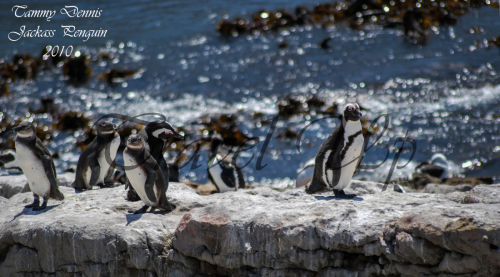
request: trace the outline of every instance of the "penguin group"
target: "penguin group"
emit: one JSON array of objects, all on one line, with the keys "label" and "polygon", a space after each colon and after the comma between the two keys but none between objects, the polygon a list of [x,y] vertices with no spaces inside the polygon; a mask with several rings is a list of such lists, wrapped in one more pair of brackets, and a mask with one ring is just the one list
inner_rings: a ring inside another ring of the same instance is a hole
[{"label": "penguin group", "polygon": [[[164,148],[169,139],[184,139],[170,124],[162,119],[148,123],[139,133],[129,136],[123,155],[123,168],[126,178],[125,189],[129,188],[129,199],[131,192],[144,203],[143,207],[130,213],[144,213],[151,207],[151,212],[158,208],[167,211],[175,210],[175,205],[168,202],[166,195],[171,177],[178,180],[178,166],[174,176],[170,176],[169,167],[163,155]],[[356,195],[344,193],[344,189],[348,186],[353,176],[359,172],[364,153],[364,139],[360,119],[362,115],[358,104],[347,104],[341,116],[342,122],[331,133],[323,143],[314,159],[309,160],[297,174],[297,186],[305,185],[305,191],[310,194],[326,190],[332,190],[337,198],[353,199]],[[24,172],[34,197],[33,203],[25,207],[37,210],[46,208],[48,199],[63,200],[64,196],[58,188],[54,163],[51,155],[47,148],[37,137],[34,125],[24,121],[12,130],[17,133],[15,140],[15,152],[0,154],[0,162],[5,166],[12,162]],[[116,125],[109,121],[99,120],[95,126],[97,136],[80,155],[77,165],[75,179],[71,186],[78,190],[89,190],[96,186],[103,188],[114,186],[113,175],[117,166],[115,160],[121,139],[116,129]],[[215,185],[218,192],[235,191],[245,187],[244,177],[235,160],[229,156],[229,151],[225,150],[222,139],[214,135],[211,140],[208,158],[207,171],[210,181]],[[44,201],[40,207],[40,196]]]},{"label": "penguin group", "polygon": [[[175,210],[175,206],[169,203],[166,196],[169,182],[169,172],[167,164],[162,154],[166,141],[171,138],[181,139],[183,138],[167,121],[160,120],[149,123],[138,135],[131,135],[127,142],[127,146],[124,151],[124,169],[127,179],[127,185],[133,187],[146,206],[136,211],[129,211],[135,213],[144,213],[150,206],[152,212],[157,208],[167,211]],[[28,122],[23,122],[11,130],[16,132],[15,145],[15,152],[8,152],[0,155],[0,160],[5,169],[12,170],[18,166],[25,175],[34,197],[33,203],[24,207],[37,211],[45,209],[49,199],[63,200],[64,196],[59,189],[56,180],[57,176],[52,156],[47,148],[37,136],[35,126]],[[120,137],[116,130],[116,125],[109,121],[99,120],[95,127],[97,134],[94,140],[84,149],[79,158],[77,165],[75,179],[71,186],[78,190],[91,190],[94,186],[105,187],[110,187],[114,186],[113,175],[116,165],[115,160],[120,143]],[[40,197],[44,199],[40,206]]]}]

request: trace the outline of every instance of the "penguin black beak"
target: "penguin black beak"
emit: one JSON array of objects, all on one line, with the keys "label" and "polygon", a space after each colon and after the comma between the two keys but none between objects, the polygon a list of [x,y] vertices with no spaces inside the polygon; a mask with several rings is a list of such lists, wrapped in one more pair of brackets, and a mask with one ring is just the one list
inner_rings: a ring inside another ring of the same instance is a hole
[{"label": "penguin black beak", "polygon": [[174,134],[174,138],[182,140],[185,138],[180,134],[176,132]]},{"label": "penguin black beak", "polygon": [[358,109],[356,112],[359,117],[363,116],[362,115],[362,114]]},{"label": "penguin black beak", "polygon": [[15,126],[17,127],[13,127],[11,130],[11,131],[16,132],[18,132],[20,130],[20,126]]},{"label": "penguin black beak", "polygon": [[176,132],[172,130],[171,130],[161,133],[158,137],[161,139],[171,139],[169,138],[181,139],[182,141],[183,137],[183,136]]}]

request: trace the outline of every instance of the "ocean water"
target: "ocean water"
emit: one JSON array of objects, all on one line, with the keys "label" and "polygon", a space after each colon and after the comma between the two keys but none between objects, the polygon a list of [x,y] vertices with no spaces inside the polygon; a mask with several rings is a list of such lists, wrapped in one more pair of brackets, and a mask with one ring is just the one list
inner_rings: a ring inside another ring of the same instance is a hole
[{"label": "ocean water", "polygon": [[[40,96],[52,96],[64,111],[83,111],[91,120],[110,112],[133,115],[156,112],[163,113],[174,126],[183,126],[195,133],[200,131],[192,124],[205,114],[227,113],[237,115],[239,128],[249,137],[258,137],[260,142],[239,156],[240,165],[249,163],[243,170],[246,182],[280,187],[293,186],[296,172],[300,165],[315,155],[323,140],[340,122],[336,119],[325,119],[309,125],[324,115],[314,113],[278,121],[274,136],[289,128],[299,132],[306,127],[297,150],[297,139],[288,140],[272,137],[265,152],[262,148],[270,127],[254,121],[251,114],[259,112],[270,119],[277,115],[277,101],[287,95],[317,95],[329,105],[335,101],[340,107],[347,102],[357,102],[368,110],[363,117],[372,120],[385,113],[390,117],[389,127],[378,142],[366,153],[364,164],[381,164],[389,150],[389,158],[379,168],[363,170],[357,178],[379,181],[385,180],[392,164],[395,151],[394,143],[398,137],[409,136],[417,141],[416,154],[406,167],[394,171],[392,179],[410,176],[418,162],[429,159],[436,152],[444,153],[451,162],[451,172],[456,175],[500,177],[500,90],[498,72],[500,65],[500,49],[476,49],[474,42],[500,35],[499,11],[489,7],[474,9],[460,19],[455,27],[440,27],[432,31],[427,45],[414,45],[404,41],[402,30],[369,26],[358,31],[339,26],[329,29],[297,27],[259,35],[244,35],[234,38],[223,38],[214,31],[220,19],[238,16],[248,18],[261,8],[293,10],[295,6],[302,4],[312,8],[314,4],[303,1],[253,1],[237,2],[224,0],[202,1],[144,1],[130,0],[113,3],[96,1],[69,4],[63,1],[51,0],[42,3],[31,1],[22,2],[30,9],[56,10],[58,14],[48,21],[43,18],[16,18],[12,9],[16,2],[0,3],[0,57],[8,61],[15,52],[38,55],[46,45],[73,46],[75,50],[96,57],[102,50],[111,53],[113,60],[91,62],[93,77],[86,85],[75,87],[66,83],[59,68],[41,73],[32,81],[17,81],[10,86],[11,96],[0,98],[1,112],[10,119],[31,117],[27,107],[38,108]],[[76,163],[80,150],[73,145],[82,134],[57,131],[48,148],[61,155],[56,161],[59,172]],[[206,182],[207,147],[199,151],[198,167],[192,163],[181,168],[181,179],[202,183]],[[115,86],[110,86],[95,77],[112,67],[142,69],[141,73]],[[101,28],[107,30],[106,38],[91,38],[84,42],[82,38],[63,37],[63,25],[73,25],[78,29],[89,30]],[[9,41],[9,32],[18,32],[23,25],[30,29],[57,30],[53,38],[23,38],[18,41]],[[81,9],[99,9],[103,12],[99,18],[69,18],[58,12],[66,5],[73,5]],[[332,37],[329,51],[317,46],[327,35]],[[401,154],[398,166],[408,162],[410,150]],[[471,34],[469,29],[475,26],[483,27],[485,33]],[[35,120],[51,123],[50,117],[37,116]],[[290,46],[282,50],[277,45],[286,40]],[[264,168],[257,167],[259,152],[264,152],[260,165]],[[169,150],[170,159],[178,154]]]}]

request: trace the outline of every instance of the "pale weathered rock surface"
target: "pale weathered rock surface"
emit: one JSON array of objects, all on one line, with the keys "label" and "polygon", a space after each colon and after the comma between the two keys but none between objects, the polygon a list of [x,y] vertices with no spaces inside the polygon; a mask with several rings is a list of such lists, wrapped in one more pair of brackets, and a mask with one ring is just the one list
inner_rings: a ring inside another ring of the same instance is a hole
[{"label": "pale weathered rock surface", "polygon": [[310,196],[301,189],[278,191],[263,187],[235,192],[202,196],[183,184],[171,183],[167,195],[177,207],[173,212],[136,215],[127,214],[127,210],[141,207],[143,202],[129,202],[125,200],[126,192],[123,187],[99,189],[78,193],[67,187],[60,187],[66,197],[64,201],[49,201],[49,208],[38,213],[22,207],[32,202],[32,194],[28,192],[0,198],[0,276],[203,276],[212,275],[235,276],[488,276],[500,275],[500,202],[498,196],[500,185],[478,186],[468,192],[454,192],[443,195],[421,193],[401,194],[391,190],[381,193],[382,184],[356,181],[345,191],[359,193],[354,200],[333,199],[331,191]]}]

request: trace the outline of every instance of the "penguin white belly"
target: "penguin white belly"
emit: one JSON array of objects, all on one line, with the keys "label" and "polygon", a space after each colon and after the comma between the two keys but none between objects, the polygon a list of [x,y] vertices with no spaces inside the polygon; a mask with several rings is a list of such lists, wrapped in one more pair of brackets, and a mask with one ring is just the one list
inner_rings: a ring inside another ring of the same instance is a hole
[{"label": "penguin white belly", "polygon": [[333,188],[337,190],[341,190],[345,188],[349,185],[358,164],[360,157],[362,151],[364,146],[364,138],[362,134],[359,134],[354,140],[352,144],[351,144],[346,152],[345,156],[341,163],[342,168],[341,169],[341,173],[338,185]]},{"label": "penguin white belly", "polygon": [[[221,176],[223,172],[219,162],[222,158],[220,155],[216,155],[209,164],[209,172],[215,184],[219,189],[220,193],[226,192],[229,191],[233,191],[237,190],[237,185],[233,188],[227,186],[224,181],[223,181]],[[237,178],[234,180],[238,180]]]},{"label": "penguin white belly", "polygon": [[155,206],[156,203],[150,201],[146,193],[145,189],[145,185],[147,177],[147,173],[141,167],[137,165],[135,158],[131,156],[124,152],[124,164],[126,168],[129,167],[133,169],[126,169],[125,172],[128,179],[130,183],[141,199],[146,205],[151,206]]},{"label": "penguin white belly", "polygon": [[29,186],[32,192],[38,195],[43,197],[48,195],[50,191],[50,183],[48,178],[46,175],[43,163],[32,151],[32,150],[20,143],[16,143],[16,150],[18,158],[19,164],[28,181]]}]

